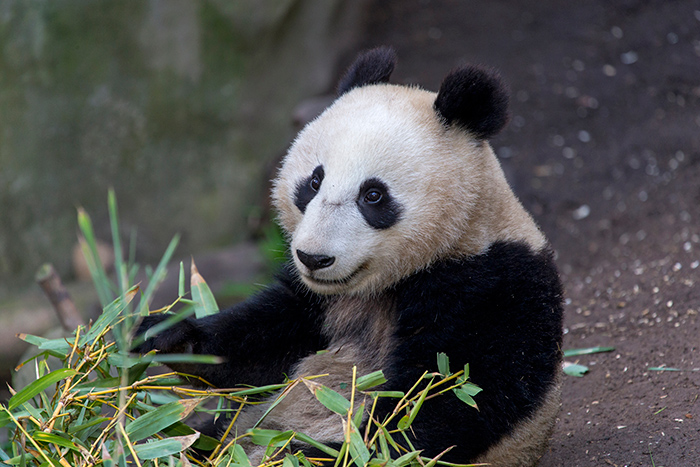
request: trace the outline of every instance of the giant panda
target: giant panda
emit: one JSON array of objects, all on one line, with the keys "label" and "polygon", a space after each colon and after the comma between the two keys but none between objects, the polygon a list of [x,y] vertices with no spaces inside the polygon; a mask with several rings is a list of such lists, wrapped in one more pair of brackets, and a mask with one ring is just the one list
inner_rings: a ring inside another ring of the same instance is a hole
[{"label": "giant panda", "polygon": [[[276,282],[234,308],[200,319],[187,318],[162,334],[150,337],[138,350],[220,355],[226,361],[216,365],[172,364],[174,369],[198,376],[220,389],[242,384],[265,385],[305,375],[329,374],[319,382],[346,395],[354,364],[359,375],[382,369],[387,380],[381,389],[406,391],[426,372],[437,371],[437,353],[444,352],[455,366],[470,365],[471,380],[484,390],[475,397],[479,410],[469,407],[451,393],[426,401],[408,433],[415,447],[430,458],[452,447],[440,460],[456,463],[483,462],[499,466],[532,466],[546,450],[560,404],[562,317],[562,289],[549,244],[512,192],[488,141],[506,125],[508,94],[496,72],[467,64],[448,73],[437,94],[416,87],[388,84],[396,59],[391,48],[379,48],[361,54],[339,82],[337,100],[301,131],[285,157],[273,186],[272,199],[290,246],[291,259]],[[333,447],[343,442],[342,418],[323,407],[306,387],[299,385],[264,420],[261,427],[302,432]],[[250,427],[265,410],[265,406],[244,411],[238,432]],[[383,420],[396,403],[382,398],[373,416]],[[164,317],[152,315],[140,327],[141,334]],[[302,444],[295,446],[312,456],[314,449]]]}]

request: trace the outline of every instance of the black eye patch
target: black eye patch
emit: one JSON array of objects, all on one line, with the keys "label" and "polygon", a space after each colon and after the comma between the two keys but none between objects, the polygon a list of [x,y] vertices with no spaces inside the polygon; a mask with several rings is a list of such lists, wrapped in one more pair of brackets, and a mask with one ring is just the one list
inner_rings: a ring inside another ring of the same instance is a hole
[{"label": "black eye patch", "polygon": [[324,171],[323,166],[319,165],[314,170],[310,176],[302,180],[296,187],[294,203],[299,210],[304,213],[307,205],[315,196],[319,190],[324,177]]},{"label": "black eye patch", "polygon": [[378,178],[370,178],[363,182],[360,188],[357,201],[358,208],[366,221],[371,227],[380,230],[388,229],[397,223],[400,219],[402,211],[401,205],[390,195],[388,187]]}]

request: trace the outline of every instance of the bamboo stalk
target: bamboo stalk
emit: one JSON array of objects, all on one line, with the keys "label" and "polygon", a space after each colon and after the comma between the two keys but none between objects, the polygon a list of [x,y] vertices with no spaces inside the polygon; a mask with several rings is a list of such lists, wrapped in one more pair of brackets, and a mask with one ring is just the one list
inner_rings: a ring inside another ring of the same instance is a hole
[{"label": "bamboo stalk", "polygon": [[47,263],[40,268],[35,277],[36,281],[40,286],[49,299],[58,317],[62,327],[67,331],[73,331],[80,325],[84,325],[84,322],[71,297],[52,265]]}]

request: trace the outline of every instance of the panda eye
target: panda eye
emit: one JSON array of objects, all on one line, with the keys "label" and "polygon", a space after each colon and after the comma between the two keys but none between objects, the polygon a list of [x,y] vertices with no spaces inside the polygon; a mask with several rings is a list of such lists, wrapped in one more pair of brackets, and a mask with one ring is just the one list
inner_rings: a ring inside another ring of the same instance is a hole
[{"label": "panda eye", "polygon": [[376,189],[369,189],[365,194],[364,198],[364,202],[370,204],[376,204],[383,198],[382,192]]},{"label": "panda eye", "polygon": [[319,190],[321,185],[321,181],[318,175],[314,174],[310,181],[309,185],[312,190],[317,191]]}]

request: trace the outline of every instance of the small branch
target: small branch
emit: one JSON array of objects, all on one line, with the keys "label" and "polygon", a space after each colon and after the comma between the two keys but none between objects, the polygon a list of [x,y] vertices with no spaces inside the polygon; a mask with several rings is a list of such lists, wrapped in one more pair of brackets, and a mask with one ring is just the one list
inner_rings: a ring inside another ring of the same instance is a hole
[{"label": "small branch", "polygon": [[80,325],[84,324],[83,320],[63,283],[52,265],[47,263],[42,266],[36,274],[35,279],[49,299],[57,314],[63,328],[68,331],[73,331]]}]

